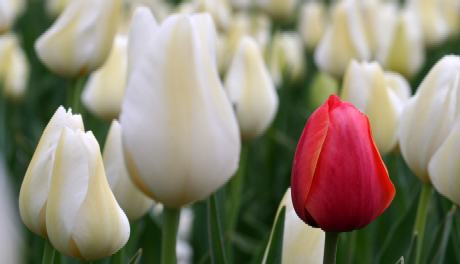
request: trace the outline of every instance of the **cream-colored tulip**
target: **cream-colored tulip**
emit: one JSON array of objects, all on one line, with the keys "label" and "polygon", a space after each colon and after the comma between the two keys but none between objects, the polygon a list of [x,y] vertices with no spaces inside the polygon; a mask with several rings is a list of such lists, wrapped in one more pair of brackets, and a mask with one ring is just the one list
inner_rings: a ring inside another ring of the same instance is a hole
[{"label": "cream-colored tulip", "polygon": [[448,25],[443,12],[440,0],[410,0],[409,3],[409,8],[413,9],[419,19],[425,42],[428,46],[433,46],[438,45],[445,41],[449,34],[449,25]]},{"label": "cream-colored tulip", "polygon": [[[401,111],[408,98],[407,92],[408,86],[401,85],[401,76],[397,76],[391,74],[386,78],[384,73],[379,64],[375,62],[369,63],[352,61],[349,66],[345,75],[341,97],[345,100],[352,103],[369,117],[373,135],[378,148],[382,154],[387,153],[394,149],[397,143],[397,135]],[[389,78],[391,85],[386,82]]]},{"label": "cream-colored tulip", "polygon": [[59,107],[47,125],[42,135],[28,167],[20,190],[19,199],[19,205],[21,217],[25,225],[33,232],[44,237],[47,237],[47,228],[45,220],[46,208],[51,181],[52,171],[55,163],[56,149],[62,129],[66,127],[75,131],[84,129],[82,119],[80,115],[72,115],[71,111],[66,112],[63,107]]},{"label": "cream-colored tulip", "polygon": [[[174,12],[174,8],[170,2],[171,1],[159,0],[124,0],[129,2],[132,13],[139,7],[143,6],[148,7],[153,14],[154,16],[158,21],[162,21],[168,16]],[[192,4],[193,7],[195,5],[190,2],[183,2],[180,4],[184,3],[188,3]]]},{"label": "cream-colored tulip", "polygon": [[384,34],[386,37],[381,39],[377,56],[380,63],[387,69],[398,72],[409,78],[415,75],[423,65],[425,58],[425,48],[420,30],[420,27],[414,13],[409,9],[402,10],[395,16],[389,12],[387,14],[387,19],[384,25],[387,25],[388,32]]},{"label": "cream-colored tulip", "polygon": [[95,70],[101,66],[108,57],[121,15],[121,0],[80,0],[78,1],[71,1],[57,20],[35,43],[35,49],[40,60],[50,69],[54,72],[61,75],[71,77],[80,75],[84,75]]},{"label": "cream-colored tulip", "polygon": [[104,164],[109,184],[119,204],[130,220],[136,220],[140,218],[150,209],[153,204],[153,201],[142,193],[133,183],[129,175],[125,162],[123,153],[121,125],[117,121],[113,121],[108,134],[104,148],[103,155]]},{"label": "cream-colored tulip", "polygon": [[143,7],[136,11],[129,41],[129,67],[127,88],[122,107],[121,118],[125,156],[131,177],[137,186],[150,197],[168,207],[179,207],[207,197],[228,181],[237,169],[241,144],[237,120],[218,75],[216,60],[216,32],[210,14],[185,15],[179,14],[168,17],[161,25],[157,26],[150,12]]},{"label": "cream-colored tulip", "polygon": [[120,110],[125,90],[127,69],[127,37],[123,35],[120,35],[115,38],[111,53],[107,60],[101,68],[92,73],[88,81],[82,94],[82,102],[86,108],[99,117],[110,120],[118,117]]},{"label": "cream-colored tulip", "polygon": [[70,1],[71,0],[47,0],[46,3],[46,10],[48,13],[50,15],[54,17],[55,17],[62,13],[65,8]]},{"label": "cream-colored tulip", "polygon": [[257,5],[263,10],[273,17],[276,20],[280,20],[284,21],[293,19],[296,8],[298,4],[298,0],[256,0]]},{"label": "cream-colored tulip", "polygon": [[422,181],[429,182],[428,169],[428,165],[433,156],[450,132],[460,112],[460,56],[449,55],[444,57],[438,62],[433,67],[422,82],[417,90],[416,94],[411,98],[403,110],[399,134],[399,142],[402,155],[409,167]]},{"label": "cream-colored tulip", "polygon": [[12,34],[7,34],[0,36],[0,61],[2,61],[0,68],[0,79],[3,85],[4,93],[6,96],[14,100],[20,100],[23,96],[26,90],[29,78],[29,64],[25,54],[16,36]]},{"label": "cream-colored tulip", "polygon": [[251,37],[244,37],[240,42],[239,48],[236,53],[228,72],[226,76],[225,86],[230,99],[234,106],[238,120],[242,137],[245,139],[251,139],[260,135],[266,130],[273,120],[276,114],[278,105],[278,97],[273,82],[266,66],[259,48],[256,42]]},{"label": "cream-colored tulip", "polygon": [[9,30],[13,25],[16,19],[20,13],[24,10],[25,4],[24,0],[3,0],[1,1],[0,2],[0,34],[5,32]]},{"label": "cream-colored tulip", "polygon": [[449,34],[454,36],[460,34],[460,1],[458,0],[440,0],[441,10],[449,29]]},{"label": "cream-colored tulip", "polygon": [[460,164],[458,156],[458,151],[460,147],[460,121],[458,119],[448,136],[435,153],[429,163],[428,170],[429,168],[429,177],[433,185],[438,192],[449,199],[457,205],[460,205],[460,194],[459,190],[460,182]]},{"label": "cream-colored tulip", "polygon": [[128,240],[130,232],[129,221],[117,202],[111,190],[106,177],[104,166],[98,143],[91,132],[77,131],[64,127],[57,143],[46,209],[46,224],[48,237],[53,246],[62,253],[77,258],[88,261],[99,259],[112,255],[125,245]]},{"label": "cream-colored tulip", "polygon": [[304,74],[305,68],[303,44],[299,35],[295,32],[284,32],[277,34],[273,37],[268,56],[268,62],[271,74],[274,81],[277,86],[280,87],[281,83],[287,81],[298,81]]},{"label": "cream-colored tulip", "polygon": [[356,1],[352,0],[344,0],[336,4],[332,11],[331,21],[316,49],[314,57],[316,63],[320,69],[336,76],[342,76],[351,59],[367,60],[371,57],[371,52],[367,40],[365,29],[362,23],[362,17]]},{"label": "cream-colored tulip", "polygon": [[251,9],[254,5],[254,0],[230,0],[230,3],[233,8],[237,10],[247,10]]},{"label": "cream-colored tulip", "polygon": [[305,45],[308,49],[312,50],[316,47],[323,35],[325,30],[326,24],[326,10],[325,6],[322,2],[316,1],[310,1],[303,4],[301,8],[300,18],[299,23],[299,31],[303,39]]},{"label": "cream-colored tulip", "polygon": [[[289,187],[282,200],[278,209],[277,217],[282,208],[285,207],[285,214],[283,238],[282,253],[282,259],[281,263],[286,264],[319,264],[323,263],[325,236],[325,232],[318,228],[313,228],[302,221],[297,215],[292,204],[291,191]],[[268,251],[266,250],[263,262],[265,264],[267,260],[267,255]]]},{"label": "cream-colored tulip", "polygon": [[212,17],[217,27],[221,30],[226,30],[230,22],[231,18],[231,9],[229,4],[227,0],[196,0],[196,12],[208,12]]}]

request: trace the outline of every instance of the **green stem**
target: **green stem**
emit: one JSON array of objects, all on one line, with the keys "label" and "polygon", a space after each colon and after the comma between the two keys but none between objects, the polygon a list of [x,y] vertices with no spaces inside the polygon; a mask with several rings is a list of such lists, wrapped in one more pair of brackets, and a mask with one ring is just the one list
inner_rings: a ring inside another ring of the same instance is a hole
[{"label": "green stem", "polygon": [[127,247],[124,247],[120,249],[116,254],[112,256],[112,259],[111,263],[114,264],[122,264],[127,263],[123,260],[125,260],[125,248]]},{"label": "green stem", "polygon": [[72,108],[73,113],[80,113],[81,111],[81,94],[85,83],[85,79],[84,77],[80,77],[71,81],[70,86],[68,92],[69,95],[67,99],[67,105]]},{"label": "green stem", "polygon": [[211,256],[211,263],[216,263],[223,264],[227,263],[224,242],[222,236],[222,231],[220,219],[220,212],[218,203],[216,197],[216,192],[207,199],[207,210],[208,232],[208,238]]},{"label": "green stem", "polygon": [[337,242],[338,244],[339,233],[333,232],[326,232],[326,237],[325,242],[324,253],[323,264],[335,264],[336,262]]},{"label": "green stem", "polygon": [[421,258],[423,247],[424,235],[427,217],[428,211],[428,207],[429,203],[432,193],[432,189],[430,183],[424,183],[420,194],[415,223],[414,228],[414,235],[417,235],[416,252],[416,264],[421,263]]},{"label": "green stem", "polygon": [[48,240],[45,243],[44,251],[43,253],[42,264],[50,264],[54,263],[55,254],[55,250],[53,246],[52,246]]},{"label": "green stem", "polygon": [[161,264],[176,264],[176,244],[178,228],[180,216],[180,208],[172,208],[164,207],[163,211],[162,228],[162,253],[161,257],[162,261]]}]

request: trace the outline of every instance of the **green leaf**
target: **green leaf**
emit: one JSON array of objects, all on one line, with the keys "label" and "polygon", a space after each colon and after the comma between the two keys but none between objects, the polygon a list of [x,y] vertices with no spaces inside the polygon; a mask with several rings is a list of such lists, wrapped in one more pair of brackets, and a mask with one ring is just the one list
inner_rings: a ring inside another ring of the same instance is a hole
[{"label": "green leaf", "polygon": [[444,223],[444,227],[442,231],[442,238],[436,251],[436,254],[431,262],[432,263],[434,264],[439,263],[444,263],[445,256],[448,243],[452,228],[453,221],[456,211],[456,207],[454,204],[451,209],[446,216]]},{"label": "green leaf", "polygon": [[404,256],[399,257],[401,258],[394,264],[404,264],[405,263],[404,258]]},{"label": "green leaf", "polygon": [[128,263],[131,264],[139,264],[143,253],[143,251],[141,247],[136,253],[129,261]]},{"label": "green leaf", "polygon": [[211,262],[214,263],[225,264],[226,262],[225,250],[222,233],[222,229],[220,221],[220,213],[216,199],[216,194],[212,194],[209,198],[207,202],[207,209],[208,231],[208,236],[211,252]]},{"label": "green leaf", "polygon": [[285,213],[286,209],[284,206],[275,218],[275,222],[272,229],[264,259],[263,264],[277,264],[281,263],[282,259],[282,253],[283,237],[284,231]]}]

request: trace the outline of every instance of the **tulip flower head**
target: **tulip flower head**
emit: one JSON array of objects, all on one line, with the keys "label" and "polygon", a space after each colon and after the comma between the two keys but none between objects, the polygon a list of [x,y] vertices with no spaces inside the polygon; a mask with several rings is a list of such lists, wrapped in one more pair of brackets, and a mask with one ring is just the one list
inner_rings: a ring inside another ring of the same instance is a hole
[{"label": "tulip flower head", "polygon": [[316,47],[323,35],[325,30],[326,24],[326,12],[324,3],[317,1],[310,1],[303,4],[301,9],[301,13],[299,23],[299,30],[302,37],[305,45],[308,49],[312,50]]},{"label": "tulip flower head", "polygon": [[308,224],[328,232],[344,232],[365,227],[380,215],[390,204],[395,194],[395,189],[389,178],[387,170],[382,160],[372,137],[369,121],[366,116],[349,103],[343,102],[333,94],[325,103],[314,112],[308,120],[298,144],[293,163],[291,183],[293,205],[298,216]]},{"label": "tulip flower head", "polygon": [[109,55],[114,37],[118,26],[118,22],[121,15],[121,0],[80,0],[78,1],[71,1],[56,21],[35,43],[35,49],[40,59],[49,69],[58,74],[65,76],[72,77],[89,73],[100,67],[105,61]]},{"label": "tulip flower head", "polygon": [[2,82],[5,95],[14,100],[19,100],[23,97],[26,90],[29,77],[29,63],[16,35],[10,34],[5,34],[0,37],[0,61],[2,61],[2,65],[0,67],[0,79]]},{"label": "tulip flower head", "polygon": [[24,0],[4,0],[0,1],[0,34],[5,32],[9,30],[13,25],[18,15],[23,11],[25,4]]},{"label": "tulip flower head", "polygon": [[138,8],[135,13],[129,39],[128,83],[123,103],[120,122],[123,130],[123,142],[125,157],[130,175],[134,182],[145,194],[168,207],[176,208],[205,198],[227,182],[237,169],[241,144],[237,120],[218,75],[216,59],[216,33],[210,14],[199,14],[191,15],[179,14],[170,16],[158,26],[149,10],[145,8]]},{"label": "tulip flower head", "polygon": [[245,37],[240,41],[240,46],[234,58],[227,75],[225,85],[230,99],[234,104],[236,113],[239,123],[242,137],[248,139],[254,138],[264,132],[274,119],[278,105],[278,97],[272,80],[264,62],[262,55],[256,42],[249,37]]}]

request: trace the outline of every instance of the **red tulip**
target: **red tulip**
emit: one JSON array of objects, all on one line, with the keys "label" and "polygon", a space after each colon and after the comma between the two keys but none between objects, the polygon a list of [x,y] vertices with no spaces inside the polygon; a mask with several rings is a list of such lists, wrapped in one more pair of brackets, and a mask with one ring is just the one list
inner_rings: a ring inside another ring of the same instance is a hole
[{"label": "red tulip", "polygon": [[395,189],[390,179],[386,168],[377,149],[372,136],[368,118],[351,104],[341,101],[337,96],[333,95],[313,113],[307,122],[297,147],[294,159],[291,183],[293,204],[296,212],[303,221],[312,226],[331,232],[342,232],[362,228],[370,223],[380,215],[390,204],[395,194]]}]

